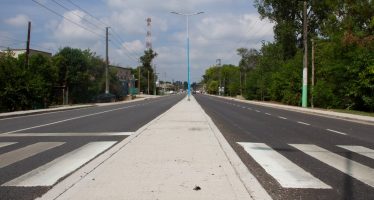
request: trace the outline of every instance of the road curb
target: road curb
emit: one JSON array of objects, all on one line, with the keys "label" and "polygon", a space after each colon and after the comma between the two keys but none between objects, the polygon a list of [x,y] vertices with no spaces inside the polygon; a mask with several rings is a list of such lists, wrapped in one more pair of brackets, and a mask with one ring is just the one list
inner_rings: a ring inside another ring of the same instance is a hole
[{"label": "road curb", "polygon": [[[140,101],[150,99],[149,97],[142,97],[140,98],[128,101],[124,101],[109,103],[99,103],[82,105],[70,106],[64,106],[55,108],[51,108],[35,110],[20,111],[4,113],[0,113],[0,119],[12,118],[17,117],[26,116],[36,114],[50,113],[57,112],[80,109],[94,107],[98,107],[115,105],[124,104]],[[153,97],[156,98],[158,97]]]},{"label": "road curb", "polygon": [[64,107],[52,108],[36,110],[20,111],[4,113],[0,113],[0,119],[11,118],[25,116],[36,114],[51,113],[55,112],[59,112],[63,111],[80,109],[94,107],[97,105],[91,104],[89,105],[76,106],[68,107]]},{"label": "road curb", "polygon": [[370,125],[374,125],[374,117],[357,115],[344,113],[339,113],[337,112],[320,110],[309,108],[302,108],[293,106],[285,105],[280,105],[267,102],[261,102],[246,100],[237,99],[232,97],[226,97],[214,95],[210,95],[208,96],[212,96],[224,99],[232,100],[244,103],[257,105],[269,107],[274,108],[302,113],[307,114],[320,116],[324,117],[335,118],[350,121],[367,124]]}]

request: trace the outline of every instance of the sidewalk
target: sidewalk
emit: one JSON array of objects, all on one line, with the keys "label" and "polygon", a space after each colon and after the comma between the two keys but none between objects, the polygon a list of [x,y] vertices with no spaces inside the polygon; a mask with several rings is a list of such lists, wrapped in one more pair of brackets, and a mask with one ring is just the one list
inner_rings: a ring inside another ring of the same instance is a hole
[{"label": "sidewalk", "polygon": [[205,113],[195,99],[191,95],[191,102],[184,99],[166,112],[140,129],[135,134],[124,140],[58,184],[40,199],[147,199],[168,199],[173,200],[178,199],[225,200],[246,199],[271,199],[265,191],[240,160],[211,120]]}]

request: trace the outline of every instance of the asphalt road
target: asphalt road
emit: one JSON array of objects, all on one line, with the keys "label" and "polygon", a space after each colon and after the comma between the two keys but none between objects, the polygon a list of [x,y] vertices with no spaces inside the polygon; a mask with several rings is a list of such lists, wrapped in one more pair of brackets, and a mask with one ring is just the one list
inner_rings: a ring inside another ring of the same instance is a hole
[{"label": "asphalt road", "polygon": [[163,97],[141,101],[105,106],[63,111],[51,113],[38,114],[4,119],[0,119],[0,200],[17,199],[33,199],[45,193],[55,184],[89,161],[93,159],[130,135],[141,127],[155,118],[170,108],[183,98],[185,95],[174,95]]},{"label": "asphalt road", "polygon": [[374,126],[325,117],[266,107],[198,94],[195,97],[204,110],[212,119],[230,144],[248,168],[256,177],[271,196],[276,199],[374,199]]}]

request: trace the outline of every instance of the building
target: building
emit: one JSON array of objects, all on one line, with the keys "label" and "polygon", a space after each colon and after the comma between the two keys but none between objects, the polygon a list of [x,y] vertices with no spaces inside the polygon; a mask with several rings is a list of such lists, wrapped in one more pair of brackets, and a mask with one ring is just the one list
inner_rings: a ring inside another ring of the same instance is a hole
[{"label": "building", "polygon": [[129,94],[133,95],[136,93],[135,90],[135,81],[134,77],[131,72],[133,70],[130,68],[126,68],[115,66],[110,66],[111,68],[115,68],[117,72],[116,71],[116,76],[121,83],[123,87],[122,90],[122,95],[125,96],[129,95]]},{"label": "building", "polygon": [[[38,50],[32,49],[30,49],[30,56],[34,55],[39,54],[43,55],[47,57],[52,57],[52,53]],[[17,58],[20,54],[22,54],[26,53],[26,49],[10,49],[11,52],[12,50],[13,56],[13,57]],[[8,50],[3,50],[5,51],[0,52],[0,55],[7,51]]]}]

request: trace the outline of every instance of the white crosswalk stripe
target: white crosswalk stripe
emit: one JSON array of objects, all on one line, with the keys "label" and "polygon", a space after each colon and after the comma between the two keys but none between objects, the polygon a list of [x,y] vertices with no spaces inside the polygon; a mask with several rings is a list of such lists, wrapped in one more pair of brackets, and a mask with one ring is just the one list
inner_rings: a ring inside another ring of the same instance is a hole
[{"label": "white crosswalk stripe", "polygon": [[343,145],[339,145],[337,146],[345,149],[362,155],[368,157],[372,159],[374,159],[374,151],[373,149],[365,148],[367,147],[357,146]]},{"label": "white crosswalk stripe", "polygon": [[54,160],[31,171],[23,175],[3,184],[2,186],[18,186],[22,187],[43,186],[50,186],[57,182],[61,178],[72,172],[104,151],[109,148],[117,142],[115,141],[104,141],[100,142],[91,142]]},{"label": "white crosswalk stripe", "polygon": [[323,148],[310,144],[289,144],[292,146],[320,161],[344,173],[349,175],[354,178],[374,188],[374,169],[366,166],[354,161],[336,154],[329,151]]},{"label": "white crosswalk stripe", "polygon": [[[284,188],[311,188],[330,189],[331,187],[309,173],[285,157],[274,149],[263,143],[238,142],[251,157],[271,176]],[[374,188],[374,169],[329,151],[316,145],[310,144],[289,144],[289,145],[314,158],[358,180]],[[335,145],[344,149],[364,156],[371,159],[374,159],[374,150],[366,147],[354,145]]]},{"label": "white crosswalk stripe", "polygon": [[3,147],[8,146],[14,144],[16,144],[16,142],[1,142],[0,144],[0,148]]},{"label": "white crosswalk stripe", "polygon": [[63,144],[65,143],[63,142],[39,142],[16,150],[5,153],[1,155],[0,156],[0,168],[2,168],[17,162],[35,155],[47,150],[54,148]]},{"label": "white crosswalk stripe", "polygon": [[311,188],[326,189],[330,189],[331,187],[323,182],[316,178],[308,172],[304,170],[270,147],[263,143],[246,143],[238,142],[245,149],[248,154],[258,162],[265,171],[275,178],[282,187],[289,188]]}]

